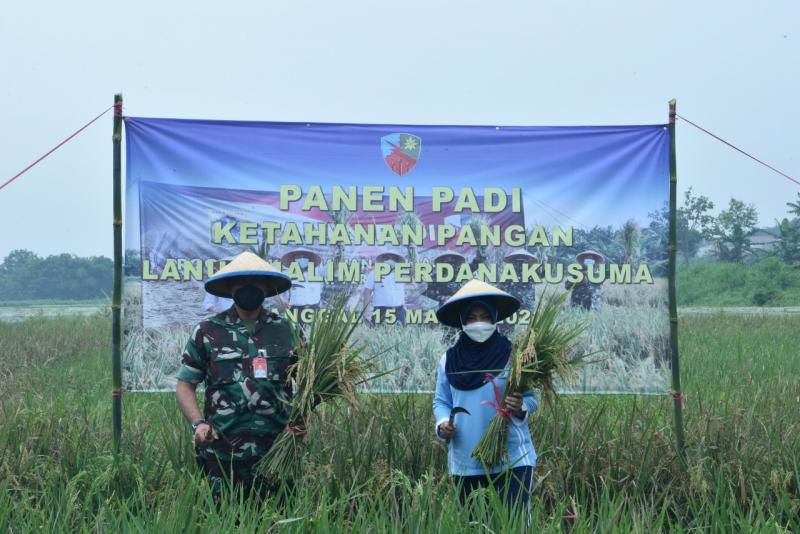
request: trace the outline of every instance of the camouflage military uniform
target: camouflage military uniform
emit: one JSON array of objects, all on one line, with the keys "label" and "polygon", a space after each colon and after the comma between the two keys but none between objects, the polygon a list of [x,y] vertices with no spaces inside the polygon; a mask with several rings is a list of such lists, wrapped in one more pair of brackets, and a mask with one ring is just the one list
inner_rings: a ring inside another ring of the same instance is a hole
[{"label": "camouflage military uniform", "polygon": [[451,281],[446,282],[431,282],[427,283],[427,286],[422,294],[427,297],[437,302],[438,305],[442,304],[460,288],[459,284]]},{"label": "camouflage military uniform", "polygon": [[585,277],[582,281],[575,284],[569,281],[564,282],[566,289],[572,288],[571,297],[571,305],[577,307],[582,307],[587,310],[597,310],[601,309],[603,285],[589,282]]},{"label": "camouflage military uniform", "polygon": [[533,282],[507,282],[503,283],[498,283],[497,287],[506,292],[519,299],[521,303],[520,309],[525,309],[533,311],[535,307],[535,286]]},{"label": "camouflage military uniform", "polygon": [[[251,334],[244,320],[239,318],[235,306],[204,321],[195,327],[182,355],[182,366],[177,375],[178,380],[194,384],[205,383],[204,416],[215,433],[216,440],[205,452],[205,469],[213,485],[218,485],[225,473],[231,473],[235,482],[253,483],[254,466],[268,451],[276,437],[287,426],[291,387],[287,368],[295,362],[292,332],[287,321],[262,309]],[[257,357],[259,349],[267,350],[267,379],[253,378],[252,358]]]}]

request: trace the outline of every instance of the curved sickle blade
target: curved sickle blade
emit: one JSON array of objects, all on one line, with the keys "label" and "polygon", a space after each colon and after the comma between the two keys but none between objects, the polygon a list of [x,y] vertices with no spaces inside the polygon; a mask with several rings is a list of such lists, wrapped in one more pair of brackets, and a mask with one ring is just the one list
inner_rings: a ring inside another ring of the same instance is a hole
[{"label": "curved sickle blade", "polygon": [[468,415],[471,415],[469,411],[466,409],[462,407],[454,407],[451,411],[449,419],[449,423],[452,425],[454,421],[456,414],[460,413],[464,413]]}]

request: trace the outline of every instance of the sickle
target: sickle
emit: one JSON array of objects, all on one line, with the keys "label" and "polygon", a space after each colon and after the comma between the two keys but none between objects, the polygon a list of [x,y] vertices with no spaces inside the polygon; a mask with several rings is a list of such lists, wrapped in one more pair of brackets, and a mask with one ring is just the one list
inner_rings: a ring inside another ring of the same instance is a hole
[{"label": "sickle", "polygon": [[[471,415],[469,411],[462,407],[457,407],[459,406],[452,408],[449,418],[449,423],[452,427],[456,414],[460,413],[464,413],[468,415]],[[450,439],[446,441],[449,443]]]},{"label": "sickle", "polygon": [[462,407],[457,407],[459,406],[452,408],[449,418],[449,424],[451,425],[454,423],[455,415],[459,413],[464,413],[468,415],[471,415],[469,411]]}]

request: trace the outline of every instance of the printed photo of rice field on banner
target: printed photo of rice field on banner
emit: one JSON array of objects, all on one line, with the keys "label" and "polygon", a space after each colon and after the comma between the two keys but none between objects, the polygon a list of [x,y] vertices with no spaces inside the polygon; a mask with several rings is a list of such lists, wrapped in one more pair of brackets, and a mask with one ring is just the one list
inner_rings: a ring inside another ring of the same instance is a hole
[{"label": "printed photo of rice field on banner", "polygon": [[127,117],[125,123],[127,138],[127,209],[131,219],[126,227],[125,247],[138,262],[125,283],[124,383],[131,390],[164,391],[173,389],[181,351],[192,326],[232,303],[210,302],[203,283],[238,253],[250,250],[292,279],[292,290],[266,301],[266,307],[291,321],[309,323],[343,294],[350,317],[366,305],[364,320],[353,333],[353,339],[368,340],[386,374],[364,386],[372,392],[430,392],[433,388],[436,365],[453,335],[436,322],[435,309],[473,277],[494,285],[520,299],[521,309],[498,326],[511,339],[529,321],[542,294],[567,291],[563,321],[587,324],[574,350],[594,356],[574,383],[558,385],[562,393],[669,393],[669,330],[666,275],[667,226],[659,223],[669,192],[669,132],[665,125],[590,127],[477,127],[350,125],[192,121]]},{"label": "printed photo of rice field on banner", "polygon": [[[587,311],[582,308],[570,306],[562,314],[572,324],[584,320],[588,326],[578,339],[579,352],[593,353],[592,362],[582,366],[577,381],[566,388],[559,387],[560,393],[629,393],[648,394],[669,393],[669,359],[668,320],[663,279],[657,279],[653,285],[627,286],[611,286],[604,294],[604,306],[598,310]],[[354,340],[368,341],[369,351],[377,355],[380,371],[394,371],[364,386],[370,392],[433,392],[438,361],[454,340],[455,330],[435,324],[399,324],[375,326],[366,322],[355,329]],[[187,311],[186,323],[146,328],[137,323],[139,306],[134,296],[136,284],[132,283],[126,296],[125,381],[132,389],[147,391],[174,389],[176,374],[180,365],[180,355],[194,325],[205,316],[202,312],[192,315]],[[174,283],[175,288],[168,299],[177,307],[203,302],[204,292],[194,285]],[[512,339],[519,328],[509,324],[507,332]],[[264,306],[279,309],[272,298]],[[535,288],[539,295],[546,289],[541,285]]]}]

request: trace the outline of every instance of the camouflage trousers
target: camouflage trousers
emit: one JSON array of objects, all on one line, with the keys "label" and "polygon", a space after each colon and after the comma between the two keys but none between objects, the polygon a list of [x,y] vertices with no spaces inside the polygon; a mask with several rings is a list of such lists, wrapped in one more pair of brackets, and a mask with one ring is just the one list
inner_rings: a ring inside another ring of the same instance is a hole
[{"label": "camouflage trousers", "polygon": [[588,311],[591,310],[600,310],[602,305],[602,293],[598,291],[576,291],[574,289],[571,298],[571,305],[574,307],[581,307]]},{"label": "camouflage trousers", "polygon": [[266,477],[257,473],[257,464],[261,458],[253,458],[245,460],[221,460],[211,452],[200,450],[197,456],[198,463],[208,479],[215,501],[219,504],[225,494],[241,491],[246,499],[251,498],[264,499],[277,490],[277,484]]}]

